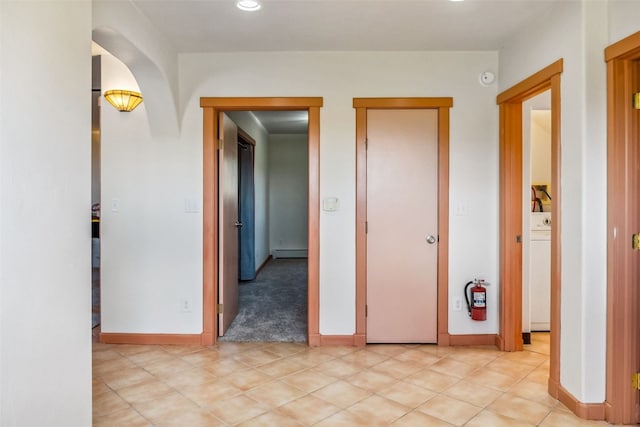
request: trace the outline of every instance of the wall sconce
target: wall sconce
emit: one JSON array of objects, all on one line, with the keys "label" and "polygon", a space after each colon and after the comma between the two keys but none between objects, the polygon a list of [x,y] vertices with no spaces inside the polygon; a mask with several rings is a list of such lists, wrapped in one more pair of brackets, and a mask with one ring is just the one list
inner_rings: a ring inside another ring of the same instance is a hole
[{"label": "wall sconce", "polygon": [[104,93],[104,97],[111,105],[117,109],[122,112],[129,112],[135,109],[143,100],[141,94],[137,92],[125,90],[109,90]]},{"label": "wall sconce", "polygon": [[640,92],[633,94],[633,108],[637,110],[640,110]]}]

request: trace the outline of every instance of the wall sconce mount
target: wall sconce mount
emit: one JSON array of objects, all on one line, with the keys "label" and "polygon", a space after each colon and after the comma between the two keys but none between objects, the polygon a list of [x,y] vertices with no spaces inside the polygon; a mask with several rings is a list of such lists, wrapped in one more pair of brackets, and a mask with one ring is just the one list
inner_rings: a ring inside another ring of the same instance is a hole
[{"label": "wall sconce mount", "polygon": [[120,112],[129,112],[133,110],[141,103],[143,99],[140,93],[132,91],[126,90],[109,90],[104,93],[104,96],[107,101]]}]

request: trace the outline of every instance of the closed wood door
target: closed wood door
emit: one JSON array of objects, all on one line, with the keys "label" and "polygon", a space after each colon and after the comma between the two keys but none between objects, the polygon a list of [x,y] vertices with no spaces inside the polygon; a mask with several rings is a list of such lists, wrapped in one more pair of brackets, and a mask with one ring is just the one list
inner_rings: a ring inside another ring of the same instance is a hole
[{"label": "closed wood door", "polygon": [[218,303],[223,306],[219,313],[219,335],[223,336],[238,313],[239,292],[238,287],[238,228],[239,224],[238,219],[238,145],[237,138],[238,132],[236,124],[225,114],[220,114],[220,124],[222,144],[219,156],[219,241],[220,248],[219,255],[219,284]]},{"label": "closed wood door", "polygon": [[429,109],[403,110],[381,110],[369,109],[367,113],[367,304],[367,342],[374,343],[414,342],[437,343],[437,243],[438,127],[438,111]]}]

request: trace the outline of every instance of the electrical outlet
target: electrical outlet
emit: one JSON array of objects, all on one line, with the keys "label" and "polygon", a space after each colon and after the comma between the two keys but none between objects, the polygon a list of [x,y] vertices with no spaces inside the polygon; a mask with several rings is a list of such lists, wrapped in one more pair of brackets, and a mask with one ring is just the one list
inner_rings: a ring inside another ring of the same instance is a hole
[{"label": "electrical outlet", "polygon": [[461,297],[459,296],[455,296],[453,299],[453,311],[461,311],[462,309],[462,304]]},{"label": "electrical outlet", "polygon": [[192,310],[192,304],[190,300],[186,298],[181,301],[182,312],[185,313],[190,313]]}]

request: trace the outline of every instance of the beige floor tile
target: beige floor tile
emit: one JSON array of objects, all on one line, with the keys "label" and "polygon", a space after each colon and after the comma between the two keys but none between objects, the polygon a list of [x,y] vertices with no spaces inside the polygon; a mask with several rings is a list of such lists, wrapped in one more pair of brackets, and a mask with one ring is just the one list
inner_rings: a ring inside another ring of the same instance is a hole
[{"label": "beige floor tile", "polygon": [[269,363],[282,358],[281,356],[263,349],[257,349],[238,354],[232,358],[251,367],[255,367]]},{"label": "beige floor tile", "polygon": [[555,427],[560,426],[564,427],[601,426],[605,426],[610,425],[603,421],[592,421],[580,419],[571,413],[559,410],[553,410],[548,415],[539,425],[541,427]]},{"label": "beige floor tile", "polygon": [[433,398],[417,408],[418,411],[423,412],[434,417],[450,423],[457,426],[461,426],[480,412],[481,408],[452,398],[444,395],[440,395]]},{"label": "beige floor tile", "polygon": [[125,387],[117,391],[119,395],[128,402],[135,405],[136,403],[154,400],[173,392],[173,389],[161,381],[155,380],[152,381]]},{"label": "beige floor tile", "polygon": [[126,356],[134,355],[139,353],[143,353],[149,351],[155,350],[158,346],[152,345],[146,345],[124,344],[116,344],[111,348],[116,351],[120,354]]},{"label": "beige floor tile", "polygon": [[209,407],[218,401],[241,395],[243,391],[224,380],[217,380],[212,382],[204,384],[190,385],[192,386],[177,387],[177,390],[197,404],[203,407]]},{"label": "beige floor tile", "polygon": [[249,390],[260,385],[273,380],[270,376],[259,371],[255,369],[251,368],[239,372],[227,377],[226,379],[229,383],[242,390]]},{"label": "beige floor tile", "polygon": [[422,351],[417,348],[410,348],[412,349],[407,349],[403,352],[393,356],[393,359],[405,362],[414,362],[419,365],[423,367],[423,368],[439,361],[441,357]]},{"label": "beige floor tile", "polygon": [[101,378],[107,386],[114,390],[118,390],[130,386],[152,381],[156,378],[145,370],[141,368],[130,368],[127,369],[105,373]]},{"label": "beige floor tile", "polygon": [[542,384],[524,379],[513,386],[508,391],[512,394],[544,405],[550,407],[555,407],[559,402],[548,394],[548,387],[546,384]]},{"label": "beige floor tile", "polygon": [[220,360],[222,357],[218,351],[205,348],[201,348],[200,350],[186,354],[180,356],[183,361],[193,366],[200,367],[205,367]]},{"label": "beige floor tile", "polygon": [[93,374],[97,376],[101,376],[107,373],[117,371],[121,371],[127,369],[134,368],[138,367],[132,362],[124,357],[119,357],[110,359],[93,363]]},{"label": "beige floor tile", "polygon": [[285,377],[281,378],[282,381],[308,393],[315,391],[332,383],[336,382],[336,378],[328,376],[313,370],[308,369],[290,375]]},{"label": "beige floor tile", "polygon": [[377,392],[377,394],[386,398],[392,400],[412,409],[422,404],[437,395],[432,391],[404,381],[400,381],[386,389]]},{"label": "beige floor tile", "polygon": [[289,361],[290,360],[303,365],[306,367],[310,368],[320,364],[331,360],[335,360],[334,356],[312,349],[307,352],[303,352],[289,357]]},{"label": "beige floor tile", "polygon": [[311,395],[307,395],[296,400],[290,402],[276,409],[276,412],[281,413],[295,419],[305,426],[310,426],[342,410],[337,406],[315,397]]},{"label": "beige floor tile", "polygon": [[365,350],[360,350],[342,357],[341,359],[347,362],[351,362],[364,367],[370,367],[386,360],[390,357],[385,355]]},{"label": "beige floor tile", "polygon": [[532,372],[537,367],[533,366],[519,363],[501,357],[496,359],[490,363],[486,365],[486,368],[500,373],[520,380],[525,377]]},{"label": "beige floor tile", "polygon": [[474,405],[483,408],[490,404],[503,394],[502,392],[476,384],[472,385],[466,381],[462,381],[445,390],[444,393],[448,396]]},{"label": "beige floor tile", "polygon": [[201,351],[207,347],[193,345],[188,345],[184,346],[180,345],[164,345],[160,347],[169,354],[176,356],[183,356]]},{"label": "beige floor tile", "polygon": [[177,392],[173,392],[155,399],[136,403],[133,406],[139,413],[154,424],[156,424],[160,421],[169,417],[173,417],[176,412],[188,412],[198,410],[199,408],[194,402]]},{"label": "beige floor tile", "polygon": [[544,366],[540,366],[526,376],[526,379],[535,382],[545,385],[548,384],[549,374],[549,369]]},{"label": "beige floor tile", "polygon": [[[419,363],[413,360],[400,360],[393,358],[385,361],[372,367],[372,371],[380,372],[398,379],[402,379],[425,368],[426,363]],[[425,353],[415,350],[419,353]]]},{"label": "beige floor tile", "polygon": [[149,372],[153,375],[157,377],[165,379],[167,378],[174,377],[177,373],[181,373],[193,369],[193,366],[182,360],[177,358],[172,358],[167,360],[157,360],[149,364],[144,366],[144,369]]},{"label": "beige floor tile", "polygon": [[411,349],[406,346],[401,344],[369,344],[366,346],[366,350],[381,354],[389,357],[393,357],[400,354],[405,352]]},{"label": "beige floor tile", "polygon": [[223,342],[219,341],[216,345],[209,348],[218,352],[222,355],[232,357],[239,354],[243,352],[250,351],[258,349],[265,347],[271,343],[253,342]]},{"label": "beige floor tile", "polygon": [[346,408],[363,399],[371,395],[372,393],[341,380],[338,381],[316,391],[311,393],[316,397],[342,408]]},{"label": "beige floor tile", "polygon": [[359,348],[354,346],[325,346],[323,347],[319,347],[314,350],[328,355],[337,358],[350,354],[359,350]]},{"label": "beige floor tile", "polygon": [[530,401],[517,396],[508,393],[504,394],[486,408],[495,413],[496,413],[536,425],[543,420],[545,416],[549,413],[550,408],[539,403]]},{"label": "beige floor tile", "polygon": [[366,427],[371,425],[371,421],[366,419],[361,419],[356,415],[347,411],[341,411],[323,420],[314,426],[321,427],[360,427],[358,426]]},{"label": "beige floor tile", "polygon": [[345,378],[344,380],[360,388],[374,392],[390,387],[393,384],[397,382],[397,379],[391,376],[372,370],[365,370],[367,371],[362,371],[352,376]]},{"label": "beige floor tile", "polygon": [[495,352],[491,352],[478,350],[468,349],[464,349],[450,354],[448,357],[475,367],[479,367],[484,366],[492,362],[498,358],[499,353]]},{"label": "beige floor tile", "polygon": [[95,397],[103,393],[111,392],[112,390],[103,382],[101,378],[96,378],[95,376],[92,380],[92,396]]},{"label": "beige floor tile", "polygon": [[132,427],[148,427],[152,426],[151,422],[142,417],[138,412],[131,408],[125,409],[102,416],[94,417],[92,425],[95,427],[119,427],[123,426]]},{"label": "beige floor tile", "polygon": [[529,351],[518,351],[514,352],[507,352],[500,356],[500,359],[507,360],[520,364],[525,364],[531,366],[536,367],[549,359],[548,355],[540,354],[535,352]]},{"label": "beige floor tile", "polygon": [[348,408],[348,412],[354,413],[354,414],[363,419],[370,420],[372,424],[387,425],[409,412],[410,408],[393,401],[387,399],[380,396],[373,395],[355,404]]},{"label": "beige floor tile", "polygon": [[276,426],[281,427],[301,427],[303,424],[296,420],[284,414],[273,412],[269,412],[238,424],[238,426],[243,427],[272,427]]},{"label": "beige floor tile", "polygon": [[309,348],[306,343],[271,343],[262,348],[265,350],[275,354],[281,357],[288,357],[297,354],[307,352]]},{"label": "beige floor tile", "polygon": [[317,365],[311,368],[314,370],[335,378],[342,378],[353,375],[358,372],[364,369],[361,365],[352,362],[348,362],[340,359],[335,359]]},{"label": "beige floor tile", "polygon": [[287,358],[285,358],[257,367],[258,370],[274,378],[279,378],[284,377],[309,368],[299,363],[292,361]]},{"label": "beige floor tile", "polygon": [[467,364],[468,363],[461,362],[449,357],[440,360],[429,366],[429,369],[444,374],[460,378],[464,378],[477,369],[475,366]]},{"label": "beige floor tile", "polygon": [[130,405],[123,399],[119,395],[114,392],[107,392],[93,397],[93,406],[92,408],[94,417],[98,416],[102,416],[110,414],[130,408]]},{"label": "beige floor tile", "polygon": [[110,349],[106,349],[98,351],[92,351],[92,360],[94,364],[97,363],[104,362],[110,360],[123,358],[124,356],[114,350]]},{"label": "beige floor tile", "polygon": [[184,370],[164,373],[161,378],[166,383],[172,387],[177,388],[182,388],[190,386],[210,383],[215,381],[216,377],[207,371],[200,368],[191,368]]},{"label": "beige floor tile", "polygon": [[445,357],[450,354],[456,352],[456,347],[452,346],[439,346],[435,344],[424,344],[426,345],[421,345],[417,347],[418,350],[441,357]]},{"label": "beige floor tile", "polygon": [[500,391],[506,391],[515,384],[519,382],[520,379],[483,367],[484,368],[479,368],[466,378],[467,381],[476,384],[491,388]]},{"label": "beige floor tile", "polygon": [[266,383],[247,392],[246,395],[272,408],[280,406],[286,403],[297,399],[307,394],[305,391],[278,380],[273,380],[273,381]]},{"label": "beige floor tile", "polygon": [[[464,427],[488,427],[486,426],[495,427],[531,427],[535,425],[519,420],[492,412],[485,409],[469,421]],[[562,425],[557,426],[561,427]]]},{"label": "beige floor tile", "polygon": [[158,347],[145,352],[135,353],[127,355],[127,358],[139,366],[144,366],[153,363],[162,361],[167,362],[174,360],[174,356],[171,355],[165,351],[159,346]]},{"label": "beige floor tile", "polygon": [[188,410],[175,410],[166,412],[161,419],[154,420],[154,427],[225,427],[228,425],[209,412],[201,408],[195,408]]},{"label": "beige floor tile", "polygon": [[265,405],[250,398],[244,395],[240,395],[229,399],[214,402],[209,409],[217,417],[228,424],[233,425],[246,421],[268,412],[269,408]]},{"label": "beige floor tile", "polygon": [[460,381],[460,378],[455,377],[439,373],[430,369],[425,369],[406,378],[405,381],[424,388],[437,392],[441,392],[450,387],[454,384]]},{"label": "beige floor tile", "polygon": [[250,368],[246,365],[230,358],[226,359],[222,358],[207,364],[203,365],[204,369],[205,369],[212,374],[217,377],[224,377]]},{"label": "beige floor tile", "polygon": [[[395,427],[450,427],[453,425],[439,419],[418,411],[413,411],[396,420],[392,425]],[[493,427],[491,426],[485,426],[488,427]]]}]

